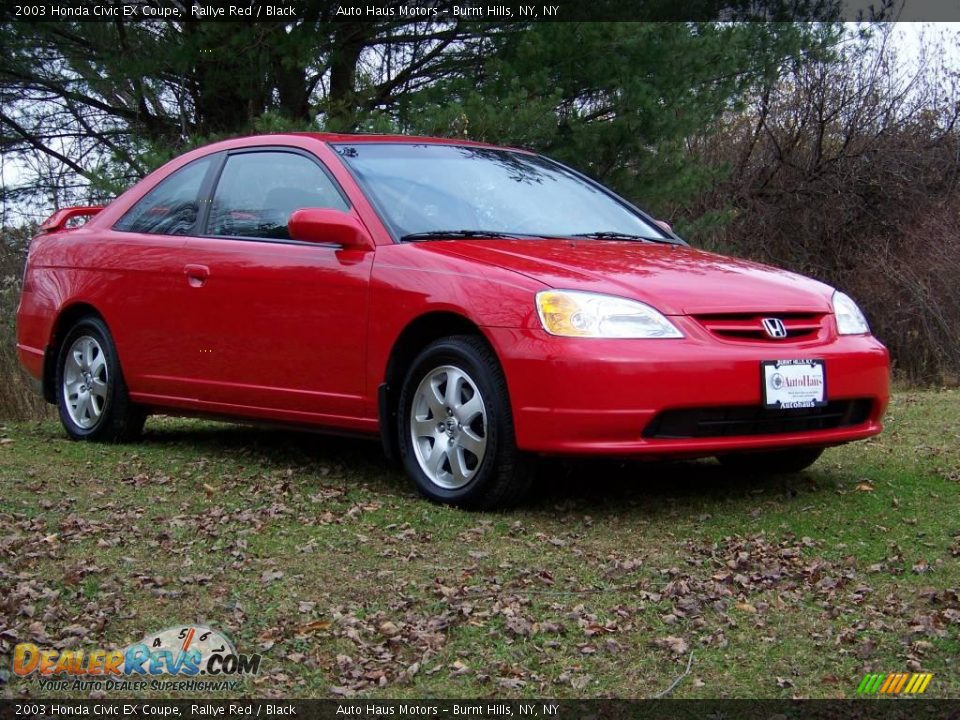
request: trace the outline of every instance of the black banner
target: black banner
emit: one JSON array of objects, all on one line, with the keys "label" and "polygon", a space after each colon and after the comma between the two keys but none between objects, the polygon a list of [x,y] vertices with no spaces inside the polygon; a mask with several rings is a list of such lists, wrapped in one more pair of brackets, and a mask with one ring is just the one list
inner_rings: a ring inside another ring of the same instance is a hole
[{"label": "black banner", "polygon": [[423,720],[429,718],[465,718],[475,720],[719,720],[949,720],[960,718],[960,701],[908,699],[814,700],[581,700],[526,700],[522,701],[474,700],[235,700],[109,700],[0,700],[0,720],[19,718],[173,718],[178,719],[220,718],[227,720],[254,718],[299,718],[305,720],[372,720],[382,718],[394,720]]},{"label": "black banner", "polygon": [[46,22],[80,21],[87,22],[129,22],[152,21],[183,22],[338,22],[420,21],[444,23],[466,21],[496,22],[673,21],[817,21],[821,20],[960,21],[960,0],[546,0],[522,0],[345,0],[239,0],[232,2],[221,0],[0,0],[0,19],[7,21]]}]

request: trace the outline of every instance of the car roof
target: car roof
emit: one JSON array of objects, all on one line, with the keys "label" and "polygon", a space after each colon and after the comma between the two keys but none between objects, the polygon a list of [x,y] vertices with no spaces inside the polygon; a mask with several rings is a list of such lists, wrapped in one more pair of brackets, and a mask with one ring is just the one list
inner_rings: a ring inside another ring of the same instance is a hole
[{"label": "car roof", "polygon": [[394,143],[417,144],[437,144],[497,148],[504,149],[502,146],[459,138],[443,138],[439,137],[391,134],[365,133],[328,133],[306,132],[297,132],[288,134],[312,137],[325,142],[334,143]]},{"label": "car roof", "polygon": [[393,144],[465,146],[515,151],[530,154],[529,150],[463,139],[391,134],[295,132],[261,134],[233,137],[204,145],[187,152],[174,160],[187,159],[191,161],[206,154],[226,150],[241,149],[277,143],[285,138],[302,144],[304,140],[313,140],[329,144],[347,143],[358,144],[395,143]]}]

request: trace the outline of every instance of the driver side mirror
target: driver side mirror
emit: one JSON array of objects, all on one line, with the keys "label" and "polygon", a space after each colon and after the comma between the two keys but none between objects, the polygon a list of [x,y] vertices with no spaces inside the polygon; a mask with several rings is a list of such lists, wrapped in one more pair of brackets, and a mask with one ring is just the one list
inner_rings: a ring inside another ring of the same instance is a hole
[{"label": "driver side mirror", "polygon": [[669,234],[673,234],[672,226],[664,220],[658,220],[660,219],[654,221],[660,228],[664,230]]},{"label": "driver side mirror", "polygon": [[289,218],[288,229],[291,239],[307,242],[339,244],[346,249],[368,250],[373,248],[373,242],[366,230],[357,218],[346,212],[328,208],[307,208],[294,211]]}]

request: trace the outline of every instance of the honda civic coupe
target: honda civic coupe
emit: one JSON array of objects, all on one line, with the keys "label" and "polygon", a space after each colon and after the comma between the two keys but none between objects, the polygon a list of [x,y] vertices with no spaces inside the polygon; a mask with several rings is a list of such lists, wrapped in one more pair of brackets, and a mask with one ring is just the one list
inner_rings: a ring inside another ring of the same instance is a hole
[{"label": "honda civic coupe", "polygon": [[126,441],[139,434],[149,413],[201,415],[379,436],[387,456],[400,462],[422,494],[435,501],[473,508],[489,508],[515,502],[530,485],[529,461],[538,455],[640,458],[712,457],[747,472],[796,472],[815,462],[824,448],[878,434],[888,398],[889,360],[854,301],[839,290],[784,270],[696,250],[636,206],[568,167],[534,153],[459,140],[327,134],[282,134],[234,139],[194,150],[164,165],[105,207],[64,208],[49,218],[31,243],[18,312],[18,356],[58,411],[67,435],[78,440]]}]

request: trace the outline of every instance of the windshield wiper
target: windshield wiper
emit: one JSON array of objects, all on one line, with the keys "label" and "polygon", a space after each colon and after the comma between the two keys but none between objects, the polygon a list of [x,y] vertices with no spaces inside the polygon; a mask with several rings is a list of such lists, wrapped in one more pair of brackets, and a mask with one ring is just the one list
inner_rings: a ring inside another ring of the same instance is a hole
[{"label": "windshield wiper", "polygon": [[665,238],[650,237],[614,231],[596,231],[598,232],[578,233],[571,235],[571,237],[580,237],[594,239],[628,240],[637,241],[641,241],[670,244],[675,244],[672,240]]},{"label": "windshield wiper", "polygon": [[404,235],[399,239],[402,241],[417,241],[439,239],[458,239],[481,238],[516,238],[517,234],[496,231],[478,230],[434,230],[432,231],[417,232]]}]

